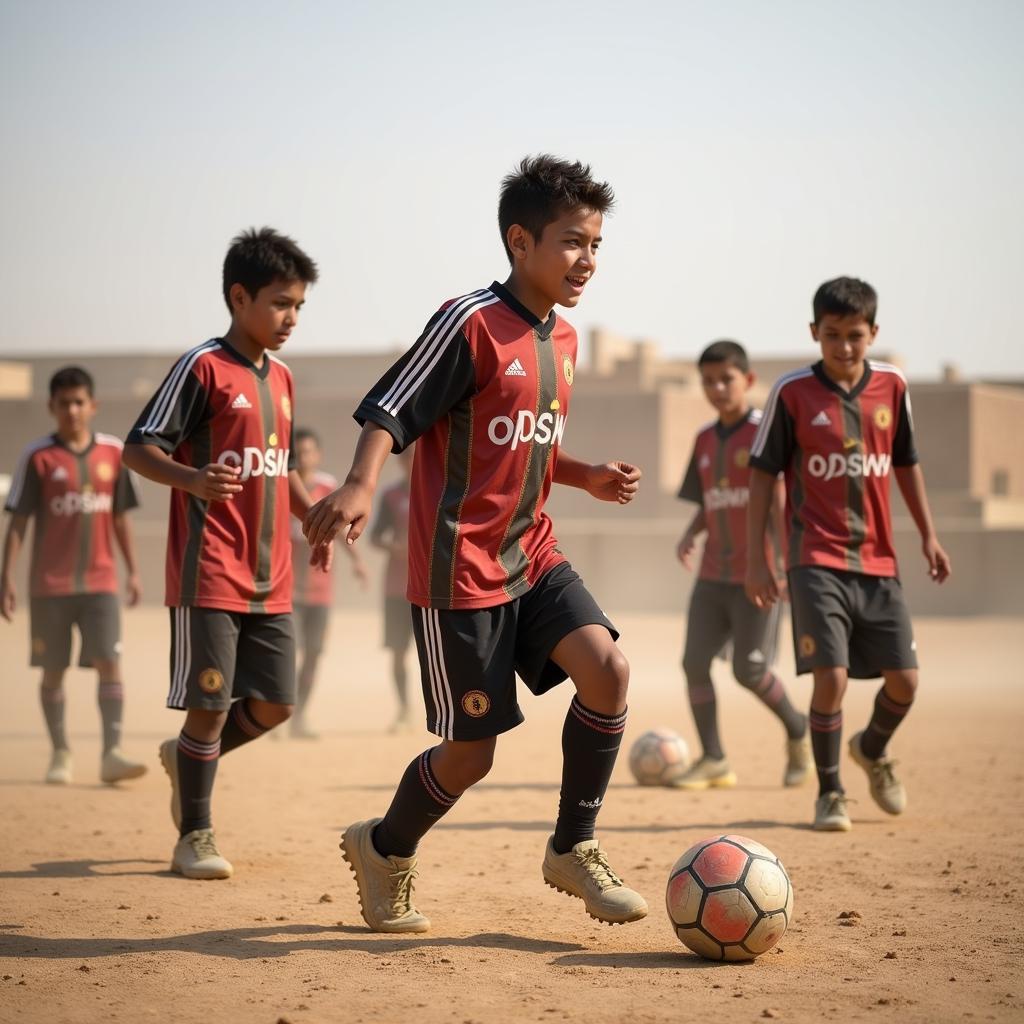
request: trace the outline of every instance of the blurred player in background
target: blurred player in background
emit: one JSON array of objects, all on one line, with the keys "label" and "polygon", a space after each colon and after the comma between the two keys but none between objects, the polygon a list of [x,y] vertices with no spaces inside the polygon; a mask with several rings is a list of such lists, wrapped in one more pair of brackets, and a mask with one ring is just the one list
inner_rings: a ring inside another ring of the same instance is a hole
[{"label": "blurred player in background", "polygon": [[56,431],[27,446],[14,473],[5,508],[11,514],[0,571],[0,613],[10,622],[16,609],[15,569],[29,519],[35,519],[30,567],[31,666],[43,669],[40,698],[53,750],[45,781],[56,785],[72,782],[72,761],[65,730],[64,674],[70,663],[73,626],[77,626],[81,641],[78,666],[96,669],[103,739],[100,778],[107,784],[144,775],[145,765],[128,760],[120,750],[123,704],[123,684],[120,661],[121,641],[115,546],[120,550],[127,572],[126,603],[133,608],[142,597],[128,512],[139,504],[130,472],[121,465],[122,441],[110,435],[93,432],[91,425],[97,410],[92,376],[85,370],[74,365],[57,371],[49,382],[49,409],[56,422]]},{"label": "blurred player in background", "polygon": [[907,796],[886,749],[890,738],[910,709],[918,686],[917,657],[910,615],[898,577],[890,504],[890,472],[894,475],[921,538],[930,577],[940,584],[950,575],[950,561],[936,538],[915,445],[907,382],[898,367],[866,359],[877,332],[877,294],[867,282],[845,277],[825,282],[814,295],[811,331],[823,357],[811,366],[780,377],[772,390],[752,447],[746,592],[761,607],[768,607],[781,595],[775,575],[765,557],[765,535],[776,475],[786,473],[789,587],[798,673],[814,673],[809,727],[820,788],[813,824],[818,831],[849,831],[851,824],[839,769],[843,699],[849,678],[884,677],[868,725],[849,740],[850,756],[867,772],[872,798],[886,814],[902,814]]},{"label": "blurred player in background", "polygon": [[[364,919],[374,931],[420,932],[430,924],[411,902],[418,842],[467,790],[490,772],[498,736],[523,722],[516,691],[516,674],[538,696],[570,677],[575,688],[562,730],[563,770],[557,821],[543,853],[542,874],[548,885],[582,899],[590,916],[612,924],[638,920],[648,913],[646,901],[619,878],[593,833],[625,728],[629,666],[616,645],[617,632],[559,549],[544,504],[553,483],[581,488],[599,500],[627,504],[639,489],[640,469],[621,462],[592,465],[574,459],[560,448],[573,386],[577,343],[576,331],[553,311],[555,304],[574,308],[596,269],[604,213],[613,205],[612,190],[582,165],[543,156],[525,159],[502,183],[498,221],[511,272],[508,279],[441,305],[419,338],[362,400],[354,416],[363,427],[346,484],[314,507],[303,526],[314,551],[346,528],[352,543],[366,527],[380,471],[389,454],[417,442],[411,489],[409,587],[429,728],[442,741],[410,762],[384,818],[351,824],[342,835],[342,851],[355,871]],[[483,884],[497,891],[503,881],[494,869]]]},{"label": "blurred player in background", "polygon": [[401,478],[381,493],[379,509],[370,534],[371,543],[388,555],[384,581],[384,646],[392,653],[392,671],[398,705],[397,716],[391,728],[392,733],[412,729],[407,682],[406,657],[408,648],[413,639],[412,617],[406,595],[408,571],[408,541],[410,482],[415,446],[411,445],[402,451],[398,459],[402,472]]},{"label": "blurred player in background", "polygon": [[[745,349],[735,341],[720,340],[707,347],[697,359],[703,390],[719,418],[700,429],[678,497],[700,505],[679,543],[677,553],[685,569],[692,569],[692,555],[698,535],[707,533],[698,579],[691,594],[683,661],[690,705],[702,747],[702,756],[674,785],[686,789],[734,787],[737,779],[723,751],[718,728],[717,703],[711,672],[713,660],[724,644],[731,642],[733,673],[738,683],[750,691],[781,721],[786,737],[785,786],[797,786],[807,779],[811,764],[806,716],[793,707],[778,676],[772,670],[778,636],[779,608],[758,608],[744,593],[750,449],[762,412],[751,407],[748,393],[754,381]],[[776,535],[780,547],[784,489],[780,480],[775,486]],[[766,556],[776,563],[769,541]]]},{"label": "blurred player in background", "polygon": [[[292,239],[265,228],[242,233],[233,240],[223,264],[223,296],[232,317],[227,333],[193,348],[177,361],[136,422],[124,450],[124,462],[148,478],[172,488],[167,550],[166,597],[171,623],[171,678],[167,706],[187,712],[180,735],[161,744],[159,756],[172,784],[171,813],[179,833],[170,868],[192,879],[230,878],[232,866],[219,852],[212,827],[211,799],[219,758],[289,719],[295,700],[295,649],[292,603],[290,515],[303,516],[311,503],[294,463],[292,375],[273,354],[284,345],[297,324],[308,285],[317,281],[317,266]],[[329,568],[332,549],[322,546],[311,553],[315,565]]]},{"label": "blurred player in background", "polygon": [[[308,725],[306,711],[315,680],[329,625],[330,610],[334,599],[334,571],[325,572],[310,565],[309,550],[301,531],[301,521],[292,519],[293,606],[297,645],[301,655],[297,676],[297,697],[294,713],[289,723],[291,737],[301,739],[315,739],[319,736]],[[322,452],[319,437],[310,428],[300,428],[295,431],[295,452],[298,471],[311,501],[318,501],[337,488],[338,482],[333,476],[321,470]],[[365,590],[369,574],[356,548],[344,545],[346,552],[351,558],[353,573]]]}]

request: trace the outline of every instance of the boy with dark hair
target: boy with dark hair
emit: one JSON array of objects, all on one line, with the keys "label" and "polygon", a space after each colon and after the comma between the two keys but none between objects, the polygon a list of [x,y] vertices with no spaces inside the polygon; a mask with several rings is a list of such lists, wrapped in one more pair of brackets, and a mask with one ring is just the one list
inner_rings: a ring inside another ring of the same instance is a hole
[{"label": "boy with dark hair", "polygon": [[[735,341],[723,340],[710,344],[697,361],[705,396],[719,417],[699,431],[678,497],[700,505],[678,544],[677,555],[685,568],[692,569],[692,554],[699,534],[707,534],[698,580],[691,595],[683,660],[691,709],[702,747],[702,756],[674,785],[691,790],[734,786],[737,780],[721,745],[711,667],[717,653],[731,640],[733,673],[738,682],[760,699],[777,717],[785,729],[787,761],[782,784],[795,787],[806,780],[810,767],[806,717],[793,707],[778,676],[772,670],[778,635],[778,609],[760,609],[748,600],[743,587],[746,569],[746,520],[750,477],[749,450],[761,419],[761,411],[750,406],[748,392],[754,381],[745,349]],[[785,495],[779,481],[773,507],[778,510]]]},{"label": "boy with dark hair", "polygon": [[[329,624],[329,614],[334,595],[334,576],[332,571],[317,571],[311,567],[299,520],[292,519],[293,608],[297,637],[297,645],[302,654],[297,680],[297,699],[290,725],[290,736],[299,739],[315,739],[319,736],[308,726],[306,712]],[[332,475],[321,470],[322,454],[319,437],[312,429],[300,428],[295,431],[295,451],[298,471],[311,502],[318,501],[337,488],[338,482]],[[356,549],[346,546],[346,551],[351,557],[353,572],[364,588],[367,581],[366,569]]]},{"label": "boy with dark hair", "polygon": [[[166,601],[171,618],[171,682],[167,706],[187,711],[181,735],[160,745],[160,759],[172,782],[172,816],[179,833],[170,868],[191,879],[227,878],[233,869],[217,848],[211,823],[211,793],[220,756],[260,736],[289,717],[296,696],[289,513],[302,517],[311,503],[294,464],[292,376],[275,356],[296,325],[308,285],[317,280],[316,265],[291,239],[265,228],[236,236],[224,262],[223,283],[232,323],[224,336],[201,344],[181,357],[146,406],[128,437],[123,462],[148,478],[172,488],[167,551]],[[330,563],[330,548],[317,547],[310,563],[326,570]]]},{"label": "boy with dark hair", "polygon": [[612,923],[636,920],[648,913],[644,899],[623,884],[592,834],[625,727],[628,665],[615,643],[617,633],[558,548],[543,505],[553,483],[579,487],[601,500],[629,503],[638,488],[640,470],[620,462],[588,466],[560,450],[573,383],[577,344],[575,331],[553,311],[556,304],[574,308],[595,271],[604,214],[614,203],[610,186],[593,181],[588,167],[546,156],[525,159],[502,183],[498,222],[512,268],[509,278],[442,305],[418,340],[369,393],[354,414],[363,427],[346,484],[311,510],[303,527],[313,547],[326,543],[345,527],[352,544],[366,525],[382,465],[389,454],[417,441],[411,491],[408,591],[430,728],[442,741],[409,764],[385,817],[349,825],[342,837],[342,851],[355,872],[364,920],[376,931],[419,932],[430,926],[411,901],[418,841],[491,766],[497,737],[523,721],[514,686],[517,672],[533,693],[542,694],[569,676],[576,688],[561,735],[564,761],[558,819],[542,863],[546,883],[583,900],[592,917]]},{"label": "boy with dark hair", "polygon": [[392,654],[392,671],[398,705],[398,713],[390,731],[395,732],[410,729],[412,725],[407,689],[406,654],[413,637],[413,626],[406,594],[408,578],[408,537],[411,476],[415,446],[409,446],[400,453],[401,478],[381,493],[379,509],[370,534],[371,544],[387,554],[384,584],[384,645]]},{"label": "boy with dark hair", "polygon": [[122,441],[111,435],[93,432],[90,426],[97,410],[92,375],[78,366],[59,369],[49,381],[49,409],[58,426],[55,432],[30,444],[23,453],[14,474],[6,505],[10,516],[0,573],[0,614],[11,622],[16,606],[15,567],[30,517],[35,517],[30,573],[31,666],[43,669],[40,698],[52,746],[51,762],[44,781],[64,785],[72,780],[72,762],[65,731],[64,674],[70,663],[73,625],[78,627],[81,639],[79,667],[96,669],[103,738],[100,778],[107,784],[144,775],[146,766],[126,759],[120,749],[123,697],[118,586],[114,544],[120,549],[127,571],[127,604],[134,608],[141,596],[131,527],[127,512],[139,505],[131,474],[121,466]]},{"label": "boy with dark hair", "polygon": [[892,471],[920,535],[930,577],[940,584],[950,575],[950,563],[935,534],[914,442],[910,401],[905,377],[896,367],[865,358],[877,334],[875,289],[861,280],[843,277],[824,283],[814,296],[811,335],[821,347],[821,361],[781,377],[772,390],[752,450],[746,593],[762,608],[779,598],[779,588],[761,552],[775,476],[784,471],[787,491],[789,589],[798,673],[813,672],[810,731],[819,784],[814,829],[847,832],[851,827],[839,771],[843,700],[849,678],[884,677],[868,727],[849,739],[850,756],[867,772],[872,798],[885,813],[901,814],[907,797],[886,750],[890,738],[911,707],[919,679],[910,615],[898,579],[891,518],[889,476]]}]

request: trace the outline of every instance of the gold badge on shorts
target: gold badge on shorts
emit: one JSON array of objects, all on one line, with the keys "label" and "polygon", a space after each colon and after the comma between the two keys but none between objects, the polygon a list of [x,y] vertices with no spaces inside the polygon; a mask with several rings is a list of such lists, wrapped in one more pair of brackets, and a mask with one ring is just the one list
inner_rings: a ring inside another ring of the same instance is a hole
[{"label": "gold badge on shorts", "polygon": [[568,354],[564,354],[563,357],[563,371],[566,382],[570,387],[573,385],[574,377],[574,366]]},{"label": "gold badge on shorts", "polygon": [[887,406],[881,405],[874,410],[873,416],[873,420],[876,427],[881,430],[888,429],[892,423],[892,412]]},{"label": "gold badge on shorts", "polygon": [[734,462],[735,466],[741,469],[745,468],[749,465],[750,453],[748,448],[740,448],[736,450],[734,457]]},{"label": "gold badge on shorts", "polygon": [[292,406],[291,401],[288,395],[283,395],[280,402],[282,414],[283,414],[286,420],[291,421],[292,417]]},{"label": "gold badge on shorts", "polygon": [[108,482],[113,479],[114,471],[110,463],[102,462],[96,468],[96,474],[99,480],[103,482]]},{"label": "gold badge on shorts", "polygon": [[207,668],[200,673],[197,680],[199,688],[205,693],[210,694],[216,694],[221,690],[224,684],[224,677],[219,671],[213,668]]},{"label": "gold badge on shorts", "polygon": [[477,690],[473,690],[468,692],[463,696],[461,704],[464,712],[471,717],[476,718],[480,718],[486,715],[489,711],[491,706],[491,702],[489,698],[483,691]]},{"label": "gold badge on shorts", "polygon": [[800,637],[799,644],[800,654],[805,657],[809,657],[813,656],[816,650],[816,644],[814,640],[810,635],[805,634]]}]

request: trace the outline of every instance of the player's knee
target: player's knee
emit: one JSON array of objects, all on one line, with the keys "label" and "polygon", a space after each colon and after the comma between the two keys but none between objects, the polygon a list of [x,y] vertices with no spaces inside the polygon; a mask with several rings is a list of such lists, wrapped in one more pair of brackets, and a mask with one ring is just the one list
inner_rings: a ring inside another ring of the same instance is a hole
[{"label": "player's knee", "polygon": [[909,669],[892,672],[886,672],[885,677],[885,689],[893,699],[903,703],[908,703],[914,699],[918,685],[918,673],[916,669]]},{"label": "player's knee", "polygon": [[630,669],[628,661],[617,647],[612,647],[602,663],[600,677],[600,688],[607,702],[613,704],[617,707],[624,707],[626,702],[630,675]]},{"label": "player's knee", "polygon": [[254,715],[260,723],[268,729],[271,729],[282,724],[292,716],[294,709],[293,705],[262,703],[259,708],[254,710]]},{"label": "player's knee", "polygon": [[837,709],[845,693],[847,686],[847,673],[845,668],[814,668],[814,674],[812,705],[820,710]]},{"label": "player's knee", "polygon": [[97,672],[100,679],[104,681],[119,681],[120,672],[119,661],[116,659],[97,659],[93,662],[93,666]]},{"label": "player's knee", "polygon": [[42,687],[49,690],[59,690],[63,688],[64,670],[44,670],[41,681]]},{"label": "player's knee", "polygon": [[711,662],[706,656],[698,652],[686,651],[683,656],[682,667],[688,682],[697,681],[699,685],[703,685],[704,681],[710,674]]},{"label": "player's knee", "polygon": [[764,664],[750,661],[747,657],[734,657],[732,664],[733,676],[742,687],[749,689],[756,689],[764,679],[765,675]]},{"label": "player's knee", "polygon": [[[443,756],[445,781],[460,793],[474,785],[487,776],[493,765],[496,742],[494,738],[478,741],[450,743],[443,744]],[[431,766],[437,770],[434,759]]]}]

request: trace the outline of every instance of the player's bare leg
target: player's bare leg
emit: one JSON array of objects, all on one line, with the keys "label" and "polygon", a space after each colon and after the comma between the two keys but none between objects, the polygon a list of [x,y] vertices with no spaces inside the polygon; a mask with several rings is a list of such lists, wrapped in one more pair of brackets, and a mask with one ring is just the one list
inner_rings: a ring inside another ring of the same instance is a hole
[{"label": "player's bare leg", "polygon": [[887,753],[887,745],[893,733],[903,720],[912,705],[918,685],[918,673],[915,668],[883,671],[884,682],[876,697],[872,716],[866,729],[853,735],[848,743],[851,757],[867,772],[872,797],[877,805],[888,814],[902,814],[906,806],[906,789],[894,773],[895,762]]},{"label": "player's bare leg", "polygon": [[612,924],[637,920],[649,913],[646,901],[618,878],[594,834],[594,826],[611,776],[625,726],[629,666],[605,626],[587,625],[571,632],[552,650],[551,659],[568,674],[577,688],[562,731],[563,769],[558,818],[554,833],[548,840],[542,867],[543,878],[552,887],[582,899],[591,917]]},{"label": "player's bare leg", "polygon": [[408,766],[385,817],[355,823],[345,830],[340,843],[343,855],[355,874],[362,915],[371,930],[383,932],[424,932],[430,927],[430,921],[417,910],[413,902],[414,880],[417,874],[416,850],[420,839],[454,804],[462,793],[487,775],[493,763],[496,737],[470,741],[444,741],[420,755]]},{"label": "player's bare leg", "polygon": [[814,667],[813,672],[814,683],[809,717],[812,747],[819,783],[819,792],[815,808],[814,829],[822,831],[849,831],[852,826],[848,814],[845,795],[840,781],[839,764],[842,723],[842,702],[847,686],[847,670],[843,667]]},{"label": "player's bare leg", "polygon": [[103,782],[109,784],[139,777],[146,773],[147,765],[127,759],[121,751],[121,735],[123,711],[123,688],[119,658],[97,659],[94,664],[98,674],[97,699],[101,717],[103,738],[100,776]]},{"label": "player's bare leg", "polygon": [[410,714],[408,694],[408,684],[405,651],[392,650],[392,674],[398,706],[396,718],[390,729],[392,733],[409,730],[412,725]]},{"label": "player's bare leg", "polygon": [[52,746],[51,760],[44,781],[49,784],[66,785],[72,781],[72,760],[65,733],[65,698],[63,686],[64,669],[55,670],[44,669],[40,686],[40,700]]},{"label": "player's bare leg", "polygon": [[305,717],[306,709],[316,678],[320,657],[319,653],[304,652],[297,678],[297,700],[290,727],[290,734],[293,738],[304,739],[319,739],[318,733],[309,728]]}]

